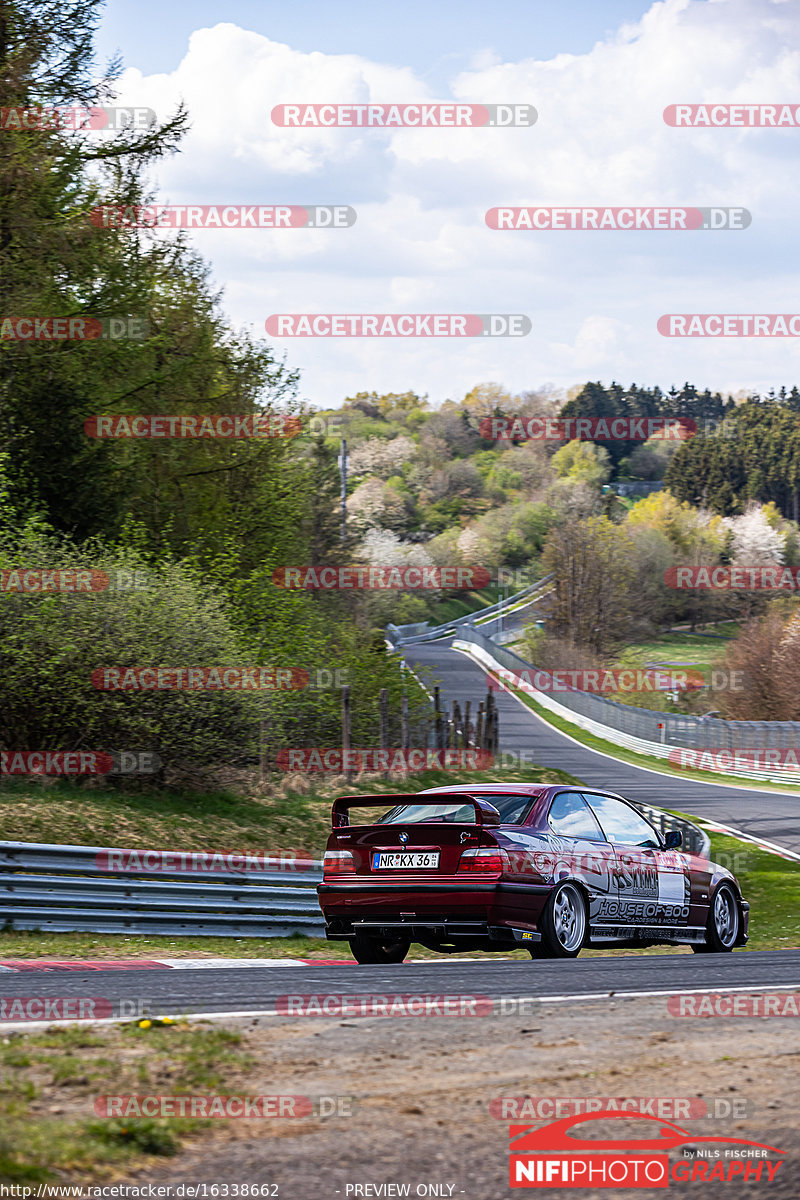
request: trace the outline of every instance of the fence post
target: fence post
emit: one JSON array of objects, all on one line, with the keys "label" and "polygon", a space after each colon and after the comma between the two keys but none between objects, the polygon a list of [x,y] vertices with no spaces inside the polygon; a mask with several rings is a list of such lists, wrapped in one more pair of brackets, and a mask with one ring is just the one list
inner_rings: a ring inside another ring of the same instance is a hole
[{"label": "fence post", "polygon": [[491,753],[493,744],[496,710],[495,708],[494,697],[491,690],[487,690],[485,706],[486,719],[485,721],[484,744],[482,748]]},{"label": "fence post", "polygon": [[459,703],[455,701],[453,707],[454,736],[453,741],[453,749],[459,749],[462,743],[463,733],[463,722]]},{"label": "fence post", "polygon": [[443,719],[440,704],[440,690],[438,686],[434,686],[434,704],[436,737],[436,751],[445,749]]},{"label": "fence post", "polygon": [[484,723],[484,703],[480,701],[476,720],[475,743],[476,749],[482,749],[483,747],[482,743]]},{"label": "fence post", "polygon": [[[388,712],[388,693],[386,687],[380,690],[379,702],[380,718],[380,750],[387,750],[389,745]],[[389,772],[386,770],[382,772],[384,778],[389,778]]]},{"label": "fence post", "polygon": [[471,706],[471,702],[466,700],[465,704],[464,727],[464,741],[463,743],[464,749],[469,749],[470,745],[471,723],[470,725]]},{"label": "fence post", "polygon": [[410,746],[408,714],[408,697],[404,693],[401,699],[401,746],[402,750],[407,751]]},{"label": "fence post", "polygon": [[352,779],[352,768],[348,760],[351,747],[351,719],[350,696],[350,686],[345,684],[342,688],[342,747],[346,778],[349,784]]},{"label": "fence post", "polygon": [[260,720],[259,739],[259,757],[260,777],[261,781],[267,780],[269,776],[269,748],[268,744],[269,724],[269,718]]}]

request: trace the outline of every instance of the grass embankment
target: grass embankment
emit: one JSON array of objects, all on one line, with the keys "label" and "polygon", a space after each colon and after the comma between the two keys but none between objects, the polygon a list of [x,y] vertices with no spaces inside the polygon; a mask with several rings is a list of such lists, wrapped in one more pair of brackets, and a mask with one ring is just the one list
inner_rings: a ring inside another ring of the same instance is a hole
[{"label": "grass embankment", "polygon": [[[8,1034],[0,1040],[0,1183],[22,1186],[49,1180],[80,1178],[81,1182],[120,1177],[121,1172],[153,1165],[157,1156],[174,1156],[181,1147],[180,1137],[208,1125],[207,1121],[186,1118],[156,1119],[98,1119],[94,1112],[95,1099],[104,1095],[125,1095],[198,1093],[203,1095],[244,1091],[240,1083],[257,1063],[240,1032],[217,1027],[203,1028],[181,1023],[144,1029],[135,1024],[98,1029],[54,1028],[38,1034]],[[250,1087],[248,1095],[264,1090],[262,1086]]]},{"label": "grass embankment", "polygon": [[143,849],[303,850],[321,858],[330,829],[330,812],[333,799],[340,795],[414,792],[436,786],[499,782],[577,782],[567,772],[528,764],[521,769],[459,772],[430,771],[388,781],[380,776],[348,783],[343,776],[333,779],[294,775],[247,795],[230,791],[210,793],[134,790],[87,786],[64,780],[42,785],[26,781],[5,781],[0,788],[0,840]]},{"label": "grass embankment", "polygon": [[433,627],[491,606],[497,603],[502,596],[502,589],[490,583],[487,587],[452,596],[448,596],[431,605],[431,614],[429,620]]}]

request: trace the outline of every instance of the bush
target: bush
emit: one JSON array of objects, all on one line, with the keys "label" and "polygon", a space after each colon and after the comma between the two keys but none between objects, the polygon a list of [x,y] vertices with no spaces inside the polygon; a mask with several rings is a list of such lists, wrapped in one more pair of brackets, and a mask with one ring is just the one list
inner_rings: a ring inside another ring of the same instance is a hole
[{"label": "bush", "polygon": [[116,1120],[104,1122],[92,1122],[88,1127],[88,1132],[97,1139],[111,1144],[128,1146],[152,1155],[171,1156],[176,1155],[181,1145],[167,1127],[158,1124],[152,1120]]},{"label": "bush", "polygon": [[[113,552],[96,544],[79,548],[47,530],[31,527],[14,541],[7,535],[0,547],[0,569],[95,569],[108,573],[113,586],[98,592],[0,593],[0,675],[3,681],[3,703],[0,712],[0,748],[14,750],[154,751],[164,763],[202,764],[217,760],[238,760],[245,753],[270,693],[218,691],[107,691],[94,688],[91,675],[98,668],[254,666],[253,658],[234,631],[220,596],[194,571],[177,563],[150,570],[130,552]],[[117,572],[139,573],[145,585],[135,590],[116,590]]]}]

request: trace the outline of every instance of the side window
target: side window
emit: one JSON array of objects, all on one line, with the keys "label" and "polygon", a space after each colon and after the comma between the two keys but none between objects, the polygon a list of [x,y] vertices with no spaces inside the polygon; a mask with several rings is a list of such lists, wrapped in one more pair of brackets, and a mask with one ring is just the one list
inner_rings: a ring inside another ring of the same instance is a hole
[{"label": "side window", "polygon": [[606,838],[610,843],[631,845],[646,848],[660,849],[661,844],[657,834],[651,825],[630,806],[614,798],[597,794],[584,793],[584,797],[593,811],[603,830]]},{"label": "side window", "polygon": [[548,822],[554,833],[562,836],[595,841],[605,841],[603,834],[590,809],[581,795],[576,792],[566,792],[556,795],[551,804],[548,816]]}]

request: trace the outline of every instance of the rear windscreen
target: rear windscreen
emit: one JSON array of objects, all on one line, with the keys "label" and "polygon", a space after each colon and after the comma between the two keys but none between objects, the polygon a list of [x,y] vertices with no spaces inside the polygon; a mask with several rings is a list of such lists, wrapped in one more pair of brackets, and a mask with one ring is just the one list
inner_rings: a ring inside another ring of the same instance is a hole
[{"label": "rear windscreen", "polygon": [[[399,824],[418,823],[426,821],[464,823],[475,823],[475,811],[473,805],[443,802],[439,804],[409,804],[397,806],[388,812],[375,823],[382,824]],[[536,798],[528,795],[510,794],[482,794],[475,793],[478,798],[483,799],[499,810],[502,823],[519,824]]]}]

